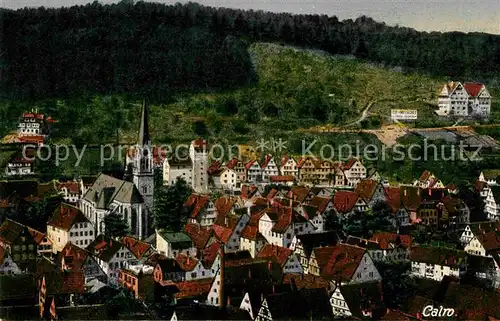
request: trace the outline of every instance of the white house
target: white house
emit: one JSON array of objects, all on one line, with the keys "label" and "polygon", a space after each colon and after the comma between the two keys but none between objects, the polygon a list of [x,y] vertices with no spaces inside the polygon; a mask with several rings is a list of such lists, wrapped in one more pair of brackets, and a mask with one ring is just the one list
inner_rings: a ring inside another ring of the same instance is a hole
[{"label": "white house", "polygon": [[186,156],[185,159],[175,158],[170,159],[165,159],[163,165],[163,185],[172,185],[176,182],[177,178],[182,178],[189,186],[193,186],[193,164],[190,158]]},{"label": "white house", "polygon": [[419,179],[415,181],[413,185],[425,189],[429,189],[427,188],[434,189],[439,189],[444,188],[444,184],[433,174],[429,171],[425,170],[421,175]]},{"label": "white house", "polygon": [[451,276],[459,278],[466,268],[466,253],[463,251],[454,250],[443,248],[438,248],[412,247],[410,256],[411,266],[412,267],[411,274],[416,277],[431,279],[437,281],[441,281],[444,276]]},{"label": "white house", "polygon": [[266,155],[264,160],[261,165],[262,181],[265,182],[269,182],[269,177],[271,176],[275,176],[279,175],[279,170],[274,160],[274,157],[270,155]]},{"label": "white house", "polygon": [[346,182],[345,186],[355,187],[362,179],[366,178],[367,174],[366,167],[362,164],[360,160],[355,158],[351,158],[345,163],[341,167],[345,177]]},{"label": "white house", "polygon": [[500,170],[497,170],[493,169],[491,170],[485,170],[481,172],[479,178],[477,179],[481,182],[485,182],[489,185],[499,185],[500,181]]},{"label": "white house", "polygon": [[242,251],[248,251],[254,258],[261,250],[267,242],[264,236],[259,232],[258,227],[252,226],[247,225],[241,232],[240,239],[240,245],[239,249]]},{"label": "white house", "polygon": [[480,222],[470,223],[466,225],[464,230],[461,235],[460,240],[461,244],[465,247],[476,235],[483,234],[499,229],[500,229],[500,221],[489,221],[485,222]]},{"label": "white house", "polygon": [[296,178],[296,180],[299,176],[298,177],[298,172],[297,163],[293,157],[290,157],[287,155],[282,158],[279,170],[280,170],[281,175],[286,176],[292,176]]},{"label": "white house", "polygon": [[75,205],[77,204],[82,196],[82,192],[80,188],[81,185],[76,180],[74,181],[60,182],[57,184],[57,188],[62,195],[63,198],[66,203],[69,203]]},{"label": "white house", "polygon": [[22,271],[14,261],[13,261],[9,251],[2,246],[0,246],[0,275],[17,275],[22,273]]},{"label": "white house", "polygon": [[251,160],[245,164],[246,174],[247,179],[250,183],[254,184],[256,183],[260,183],[262,179],[262,172],[261,168],[259,164],[256,160]]},{"label": "white house", "polygon": [[164,255],[168,258],[175,258],[180,252],[188,256],[196,256],[197,250],[193,243],[191,238],[186,233],[182,232],[172,232],[156,230],[156,249],[160,254]]},{"label": "white house", "polygon": [[59,252],[64,248],[68,242],[84,248],[91,244],[96,237],[94,227],[92,224],[82,212],[78,208],[71,205],[62,203],[56,209],[52,217],[47,224],[47,236],[51,241],[53,245],[53,252]]},{"label": "white house", "polygon": [[45,134],[45,115],[41,114],[36,111],[31,111],[23,114],[22,118],[18,125],[18,129],[17,131],[20,135],[27,136],[36,136]]},{"label": "white house", "polygon": [[213,181],[213,185],[216,189],[220,189],[232,191],[236,189],[239,185],[238,176],[234,170],[224,167],[209,175]]},{"label": "white house", "polygon": [[214,202],[210,199],[209,195],[192,194],[188,199],[184,205],[190,209],[190,213],[189,217],[190,223],[194,223],[203,226],[210,226],[215,223],[218,214]]},{"label": "white house", "polygon": [[438,105],[439,109],[435,112],[439,115],[444,116],[449,116],[453,115],[458,116],[467,116],[476,115],[480,117],[488,117],[490,113],[492,98],[485,86],[480,83],[464,83],[463,85],[459,82],[449,82],[443,86],[438,98]]},{"label": "white house", "polygon": [[380,306],[383,302],[382,287],[381,282],[366,282],[366,283],[342,285],[336,286],[330,298],[330,303],[332,307],[332,313],[335,318],[340,318],[353,317],[357,319],[371,318],[373,310]]},{"label": "white house", "polygon": [[500,186],[491,186],[488,194],[485,201],[485,211],[489,220],[496,221],[500,220]]},{"label": "white house", "polygon": [[23,155],[14,155],[14,157],[10,158],[5,169],[5,176],[24,176],[34,174],[33,157],[25,155],[29,157],[23,157]]}]

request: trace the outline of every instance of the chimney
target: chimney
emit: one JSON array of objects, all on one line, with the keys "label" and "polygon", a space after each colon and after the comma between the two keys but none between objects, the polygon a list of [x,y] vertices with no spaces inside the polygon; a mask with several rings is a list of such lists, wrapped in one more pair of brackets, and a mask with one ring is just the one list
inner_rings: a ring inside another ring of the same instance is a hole
[{"label": "chimney", "polygon": [[219,305],[220,309],[225,307],[225,303],[224,288],[224,284],[225,278],[224,280],[225,272],[225,267],[224,246],[221,244],[219,251],[220,261],[220,272],[219,293]]}]

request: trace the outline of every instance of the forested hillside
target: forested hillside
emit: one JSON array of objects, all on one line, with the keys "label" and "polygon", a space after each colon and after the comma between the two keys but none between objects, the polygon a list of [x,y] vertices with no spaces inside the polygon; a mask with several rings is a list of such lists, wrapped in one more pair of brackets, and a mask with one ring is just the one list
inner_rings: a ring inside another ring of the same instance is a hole
[{"label": "forested hillside", "polygon": [[400,66],[407,70],[418,70],[437,75],[450,76],[462,80],[483,78],[500,73],[500,36],[481,34],[418,32],[410,28],[390,27],[366,17],[343,21],[324,15],[296,15],[204,7],[197,4],[177,5],[138,2],[134,5],[124,2],[111,5],[92,4],[59,9],[44,9],[2,10],[1,84],[0,91],[6,97],[26,98],[57,97],[87,93],[129,93],[152,96],[165,102],[172,91],[187,90],[226,89],[252,82],[252,67],[245,47],[256,41],[277,42],[324,50],[333,54],[353,54],[360,58],[391,66]]}]

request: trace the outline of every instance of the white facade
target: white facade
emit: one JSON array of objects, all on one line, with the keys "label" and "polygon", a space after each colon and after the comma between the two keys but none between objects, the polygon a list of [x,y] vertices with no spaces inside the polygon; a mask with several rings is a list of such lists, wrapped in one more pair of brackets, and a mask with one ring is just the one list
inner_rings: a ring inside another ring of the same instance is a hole
[{"label": "white facade", "polygon": [[224,168],[221,172],[216,175],[212,175],[214,187],[218,189],[231,190],[231,191],[236,189],[239,185],[238,177],[237,173],[233,170],[232,169]]},{"label": "white facade", "polygon": [[69,230],[50,225],[47,225],[47,236],[52,243],[52,249],[54,253],[59,252],[65,247],[68,242],[76,245],[82,248],[88,247],[96,237],[93,225],[88,221],[84,222],[74,223]]},{"label": "white facade", "polygon": [[280,168],[281,175],[288,176],[292,176],[298,178],[298,172],[297,163],[294,158],[289,157],[286,161]]},{"label": "white facade", "polygon": [[485,182],[489,185],[498,185],[499,183],[496,178],[492,177],[486,178],[483,172],[481,172],[479,178],[477,179],[481,182]]},{"label": "white facade", "polygon": [[[437,115],[448,116],[452,115],[457,116],[467,116],[476,115],[480,117],[486,117],[490,114],[491,104],[491,96],[484,85],[476,83],[464,83],[463,85],[459,82],[454,83],[452,82],[444,85],[438,99],[438,108]],[[471,113],[469,115],[469,109]]]},{"label": "white facade", "polygon": [[17,132],[21,135],[26,136],[43,135],[44,118],[44,114],[30,113],[25,113],[22,119],[19,123]]},{"label": "white facade", "polygon": [[173,185],[178,177],[184,179],[189,186],[193,186],[193,167],[190,161],[185,162],[181,162],[175,163],[173,161],[171,165],[168,160],[169,159],[165,159],[163,166],[163,185]]},{"label": "white facade", "polygon": [[267,242],[264,238],[257,237],[257,240],[249,239],[248,239],[244,237],[240,237],[240,245],[239,250],[244,251],[248,251],[252,257],[255,257],[261,250]]},{"label": "white facade", "polygon": [[209,162],[208,155],[209,151],[208,149],[207,142],[203,140],[196,140],[191,143],[190,147],[189,152],[190,157],[193,164],[193,173],[192,177],[193,181],[193,188],[196,192],[203,193],[208,191],[208,174]]},{"label": "white facade", "polygon": [[330,303],[332,307],[332,314],[333,312],[334,317],[347,317],[352,316],[352,314],[340,290],[340,286],[337,286],[335,290],[332,294],[330,299]]},{"label": "white facade", "polygon": [[[487,215],[487,218],[492,221],[496,221],[500,220],[500,204],[496,201],[494,193],[500,193],[500,189],[498,188],[496,189],[490,188],[487,196],[485,200],[485,211]],[[497,196],[497,199],[500,199],[500,196]]]},{"label": "white facade", "polygon": [[6,167],[5,170],[5,175],[8,176],[21,176],[34,174],[33,169],[33,165],[31,161],[17,161],[9,162]]},{"label": "white facade", "polygon": [[411,275],[417,277],[431,279],[437,281],[441,281],[444,276],[450,276],[454,277],[459,278],[460,274],[460,271],[458,267],[453,267],[435,264],[427,264],[423,262],[416,262],[412,261],[411,264],[412,268]]},{"label": "white facade", "polygon": [[485,249],[479,240],[475,235],[467,244],[464,249],[467,253],[474,255],[483,256],[488,256],[486,255],[486,251]]},{"label": "white facade", "polygon": [[9,253],[5,253],[5,257],[4,255],[3,261],[0,265],[0,275],[18,275],[22,273],[22,271],[18,266],[12,259],[10,255],[7,254]]},{"label": "white facade", "polygon": [[283,272],[286,273],[294,273],[303,274],[304,272],[300,261],[295,253],[292,253],[288,258],[284,266],[283,267]]},{"label": "white facade", "polygon": [[381,281],[382,278],[375,265],[373,260],[367,251],[363,256],[362,259],[353,275],[351,281],[348,283],[352,284],[374,281]]},{"label": "white facade", "polygon": [[253,184],[262,182],[261,181],[262,177],[262,173],[261,168],[258,162],[256,161],[251,161],[252,163],[250,166],[246,165],[247,167],[247,175],[246,175],[248,182],[252,183]]},{"label": "white facade", "polygon": [[99,266],[102,270],[108,277],[108,284],[119,285],[119,280],[118,282],[120,268],[126,268],[130,265],[136,265],[139,263],[133,254],[123,245],[112,257],[109,261],[106,262],[98,257],[94,257]]},{"label": "white facade", "polygon": [[196,256],[197,250],[191,242],[191,246],[180,249],[172,249],[172,244],[165,239],[157,229],[156,234],[156,248],[157,252],[169,258],[174,258],[179,254],[184,254],[188,256]]},{"label": "white facade", "polygon": [[345,178],[347,182],[347,186],[355,187],[362,179],[366,178],[367,172],[366,168],[365,167],[360,161],[356,159],[348,169],[344,167],[343,171],[344,173]]},{"label": "white facade", "polygon": [[279,172],[278,167],[275,162],[273,157],[269,155],[265,156],[269,158],[270,158],[267,163],[265,167],[262,167],[262,181],[264,182],[268,182],[269,180],[269,176],[275,176],[279,175]]}]

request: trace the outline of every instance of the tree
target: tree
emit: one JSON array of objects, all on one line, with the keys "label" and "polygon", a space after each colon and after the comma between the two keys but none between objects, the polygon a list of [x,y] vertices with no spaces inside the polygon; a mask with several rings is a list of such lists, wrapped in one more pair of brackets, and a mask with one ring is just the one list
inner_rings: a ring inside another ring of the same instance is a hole
[{"label": "tree", "polygon": [[416,284],[415,279],[410,276],[410,268],[409,264],[403,264],[399,263],[395,264],[387,263],[378,263],[377,268],[381,274],[383,281],[384,300],[387,306],[388,307],[394,309],[401,309],[408,301],[408,300],[414,296],[416,289]]},{"label": "tree", "polygon": [[155,194],[153,210],[154,226],[158,229],[165,229],[173,231],[180,231],[183,225],[187,219],[188,211],[183,205],[192,191],[184,179],[178,177],[176,181],[173,185],[165,186],[161,186],[155,190]]},{"label": "tree", "polygon": [[117,214],[115,213],[111,213],[104,218],[105,230],[105,235],[108,237],[112,238],[121,237],[126,235],[130,232],[128,224]]},{"label": "tree", "polygon": [[342,231],[343,227],[340,219],[338,215],[332,210],[328,211],[324,214],[324,224],[325,230],[330,231]]},{"label": "tree", "polygon": [[383,231],[394,232],[395,227],[394,224],[394,218],[392,214],[392,210],[389,205],[385,202],[378,202],[373,205],[372,210],[367,213],[368,214],[367,219],[367,223],[366,221],[368,231],[372,234],[376,231]]}]

